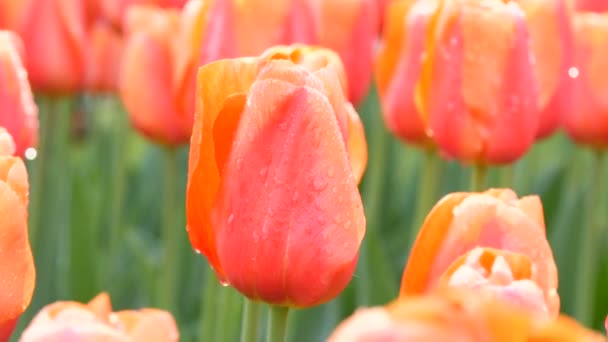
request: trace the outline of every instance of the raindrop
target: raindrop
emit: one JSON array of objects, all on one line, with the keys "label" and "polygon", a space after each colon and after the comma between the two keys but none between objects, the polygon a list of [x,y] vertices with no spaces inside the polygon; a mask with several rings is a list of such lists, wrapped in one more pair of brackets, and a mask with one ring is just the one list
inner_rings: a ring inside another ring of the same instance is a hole
[{"label": "raindrop", "polygon": [[317,177],[313,182],[313,189],[316,191],[320,191],[324,190],[327,186],[327,184],[326,180],[321,177]]},{"label": "raindrop", "polygon": [[227,222],[229,226],[230,225],[233,223],[234,219],[234,215],[232,212],[229,217]]},{"label": "raindrop", "polygon": [[34,160],[37,156],[37,151],[34,147],[30,147],[26,149],[25,154],[26,159],[30,160]]},{"label": "raindrop", "polygon": [[267,168],[265,167],[263,167],[259,172],[260,177],[263,178],[266,176],[267,172]]},{"label": "raindrop", "polygon": [[574,79],[578,78],[579,74],[579,69],[575,67],[570,67],[568,71],[568,74],[570,78]]},{"label": "raindrop", "polygon": [[221,286],[226,287],[228,287],[230,285],[228,281],[224,280],[220,280],[219,283],[220,281]]}]

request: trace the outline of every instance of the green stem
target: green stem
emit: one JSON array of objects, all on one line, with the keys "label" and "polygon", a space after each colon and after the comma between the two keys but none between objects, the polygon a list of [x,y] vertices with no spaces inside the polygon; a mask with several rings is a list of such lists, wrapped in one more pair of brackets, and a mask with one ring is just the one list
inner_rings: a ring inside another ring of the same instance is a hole
[{"label": "green stem", "polygon": [[206,281],[203,294],[201,297],[201,318],[200,328],[201,326],[200,338],[200,342],[211,341],[215,338],[216,316],[217,297],[219,286],[218,281],[211,268],[208,268],[206,276]]},{"label": "green stem", "polygon": [[473,167],[472,173],[470,190],[473,192],[480,192],[485,190],[487,182],[487,165],[478,164]]},{"label": "green stem", "polygon": [[259,332],[260,317],[261,305],[257,302],[250,300],[245,297],[244,302],[242,325],[240,339],[241,342],[256,342],[258,338]]},{"label": "green stem", "polygon": [[161,282],[160,281],[159,302],[160,306],[172,312],[175,312],[176,306],[176,288],[178,277],[179,234],[181,230],[176,225],[176,211],[178,167],[177,158],[177,151],[173,148],[166,148],[164,152],[164,185],[162,215],[162,237],[164,258]]},{"label": "green stem", "polygon": [[501,168],[500,173],[500,187],[505,188],[513,189],[514,187],[514,180],[515,166],[514,164],[510,164]]},{"label": "green stem", "polygon": [[600,199],[602,188],[602,166],[604,158],[602,151],[596,151],[594,161],[592,168],[591,189],[588,190],[588,197],[585,206],[587,211],[586,218],[587,222],[583,227],[580,237],[580,242],[578,264],[578,270],[579,274],[576,278],[576,298],[574,314],[577,319],[586,326],[591,326],[593,318],[593,301],[597,277],[598,249],[598,241],[601,233],[598,220],[599,214],[603,213],[600,207]]},{"label": "green stem", "polygon": [[286,341],[287,322],[289,310],[289,307],[275,306],[269,306],[269,315],[267,337],[267,342],[282,342]]},{"label": "green stem", "polygon": [[429,211],[432,207],[436,198],[439,181],[440,158],[436,155],[435,150],[425,150],[423,166],[421,170],[421,183],[417,192],[418,196],[417,208],[416,212],[414,225],[409,232],[408,243],[410,248],[417,236],[420,228]]},{"label": "green stem", "polygon": [[111,288],[117,285],[113,280],[113,271],[114,261],[116,261],[121,251],[121,245],[124,236],[123,217],[122,209],[126,179],[126,154],[125,147],[128,135],[128,125],[124,117],[126,113],[120,110],[106,99],[103,107],[110,107],[110,113],[100,113],[113,116],[114,129],[111,162],[111,175],[110,196],[111,196],[109,216],[110,243],[106,259],[107,265],[105,268],[106,275],[105,276],[106,288]]}]

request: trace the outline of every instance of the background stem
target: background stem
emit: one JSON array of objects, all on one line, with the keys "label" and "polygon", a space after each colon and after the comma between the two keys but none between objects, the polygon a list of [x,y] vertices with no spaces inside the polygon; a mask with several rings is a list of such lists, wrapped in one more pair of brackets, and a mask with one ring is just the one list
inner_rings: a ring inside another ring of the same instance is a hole
[{"label": "background stem", "polygon": [[256,342],[258,339],[259,333],[260,317],[261,305],[257,302],[250,300],[245,297],[244,300],[243,316],[240,340],[242,342]]},{"label": "background stem", "polygon": [[414,224],[408,232],[408,250],[410,249],[418,234],[420,228],[426,216],[432,207],[436,198],[439,183],[439,179],[438,175],[441,161],[436,154],[434,149],[424,150],[424,161],[420,172],[421,178],[421,182],[417,192],[417,205]]},{"label": "background stem", "polygon": [[267,342],[282,342],[286,341],[287,320],[289,311],[289,307],[275,306],[270,306],[269,311],[268,329],[267,333],[268,335]]},{"label": "background stem", "polygon": [[485,190],[487,185],[487,166],[478,164],[473,167],[472,172],[470,191],[475,192],[481,192]]}]

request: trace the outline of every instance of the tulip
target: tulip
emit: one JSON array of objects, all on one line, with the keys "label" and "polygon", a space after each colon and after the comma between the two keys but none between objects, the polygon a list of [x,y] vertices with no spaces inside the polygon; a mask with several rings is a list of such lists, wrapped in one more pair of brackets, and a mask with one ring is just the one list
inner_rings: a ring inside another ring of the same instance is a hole
[{"label": "tulip", "polygon": [[525,197],[518,200],[516,195],[512,190],[503,189],[477,193],[455,193],[446,196],[433,208],[427,217],[414,244],[402,278],[401,295],[407,295],[424,293],[439,286],[448,286],[462,288],[475,288],[490,296],[502,298],[512,303],[548,316],[556,316],[559,311],[559,298],[557,294],[557,271],[552,252],[545,235],[545,229],[541,202],[537,196]]},{"label": "tulip", "polygon": [[129,8],[134,7],[139,5],[154,6],[165,8],[170,8],[181,9],[188,0],[92,0],[97,2],[104,17],[116,27],[122,27],[125,18]]},{"label": "tulip", "polygon": [[540,114],[537,139],[541,139],[550,135],[559,127],[561,117],[569,107],[569,83],[570,79],[568,72],[571,66],[572,35],[569,20],[571,10],[567,0],[517,0],[525,13],[530,35],[532,50],[534,55],[536,76],[539,83],[539,104]]},{"label": "tulip", "polygon": [[86,11],[84,2],[77,0],[26,0],[20,1],[2,0],[0,4],[0,12],[6,11],[6,17],[0,21],[0,25],[17,32],[23,40],[27,57],[26,66],[32,87],[36,91],[56,94],[69,93],[79,90],[83,86],[85,64],[84,49],[86,42]]},{"label": "tulip", "polygon": [[205,254],[222,282],[231,285],[250,299],[286,306],[307,307],[325,302],[340,294],[352,276],[365,229],[365,219],[360,196],[357,189],[357,169],[363,162],[357,161],[356,146],[362,147],[362,129],[352,130],[360,124],[352,107],[345,100],[336,65],[338,58],[327,50],[318,51],[296,48],[291,51],[270,51],[264,57],[223,60],[203,66],[198,72],[195,122],[191,142],[187,191],[187,222],[190,239],[195,249]]},{"label": "tulip", "polygon": [[89,44],[87,52],[86,68],[85,73],[85,88],[90,91],[95,92],[115,92],[118,88],[118,81],[120,73],[120,66],[124,44],[122,35],[107,23],[102,20],[96,20],[90,29],[89,34]]},{"label": "tulip", "polygon": [[47,342],[60,341],[147,341],[167,342],[178,341],[179,336],[175,321],[168,312],[154,309],[142,309],[138,311],[130,310],[117,312],[113,312],[108,294],[102,293],[87,304],[83,304],[76,302],[57,302],[46,306],[36,315],[21,337],[20,342],[26,342],[43,341]]},{"label": "tulip", "polygon": [[29,187],[27,171],[23,162],[20,158],[11,156],[15,151],[15,146],[9,133],[5,129],[0,129],[0,213],[3,218],[0,230],[0,341],[7,341],[19,317],[28,306],[32,297],[35,285],[35,268],[28,238],[27,219],[28,197]]},{"label": "tulip", "polygon": [[0,74],[2,78],[0,85],[0,126],[4,127],[11,135],[16,147],[15,151],[17,155],[23,155],[26,149],[36,145],[38,136],[38,127],[37,108],[34,102],[30,87],[27,78],[27,73],[24,68],[19,52],[23,50],[19,37],[12,33],[7,31],[0,31]]},{"label": "tulip", "polygon": [[[255,0],[215,1],[210,10],[205,46],[208,58],[203,64],[217,59],[257,55],[273,45],[299,43],[320,45],[337,51],[343,61],[349,81],[349,98],[355,105],[363,99],[371,81],[373,54],[378,31],[377,5],[375,0],[340,1],[336,0],[319,1],[307,0],[283,0],[277,1]],[[258,20],[262,15],[265,20]]]},{"label": "tulip", "polygon": [[552,341],[556,342],[585,341],[605,341],[603,337],[593,331],[586,329],[575,321],[565,316],[560,316],[555,319],[548,320],[495,299],[482,297],[473,292],[463,291],[447,291],[443,290],[422,296],[400,298],[387,306],[358,310],[349,318],[340,324],[330,337],[328,342],[357,341],[365,342],[384,341],[509,341]]},{"label": "tulip", "polygon": [[174,84],[178,46],[174,45],[174,41],[180,33],[180,13],[175,10],[165,10],[153,7],[132,7],[129,12],[127,22],[128,40],[124,51],[119,88],[124,105],[135,128],[154,141],[168,145],[179,145],[187,142],[190,136],[192,124],[192,113],[180,111]]},{"label": "tulip", "polygon": [[573,18],[574,34],[574,64],[572,86],[572,104],[571,108],[564,117],[564,125],[571,138],[577,142],[599,149],[608,147],[608,92],[608,80],[603,76],[608,67],[608,15],[593,13],[576,13]]},{"label": "tulip", "polygon": [[538,126],[538,89],[529,44],[529,40],[524,14],[515,2],[466,0],[441,1],[433,20],[425,47],[426,55],[419,87],[421,111],[434,139],[444,154],[466,163],[481,165],[510,163],[523,155],[533,143]]},{"label": "tulip", "polygon": [[386,14],[386,27],[383,34],[382,46],[377,56],[375,73],[385,121],[389,129],[397,136],[406,142],[423,147],[433,147],[432,139],[429,135],[415,103],[414,90],[420,76],[425,44],[424,38],[436,7],[436,2],[427,1],[401,0],[391,3]]}]

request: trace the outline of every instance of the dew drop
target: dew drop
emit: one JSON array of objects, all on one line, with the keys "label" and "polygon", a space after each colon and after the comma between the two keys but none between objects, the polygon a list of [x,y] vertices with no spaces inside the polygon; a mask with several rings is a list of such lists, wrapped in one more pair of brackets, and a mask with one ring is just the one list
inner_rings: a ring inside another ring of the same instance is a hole
[{"label": "dew drop", "polygon": [[267,168],[265,167],[263,167],[259,172],[260,177],[263,178],[266,176],[267,172]]},{"label": "dew drop", "polygon": [[224,280],[221,280],[219,281],[221,286],[224,287],[228,287],[230,285],[228,281]]},{"label": "dew drop", "polygon": [[231,213],[228,219],[227,224],[230,225],[233,223],[234,219],[234,215],[235,214]]},{"label": "dew drop", "polygon": [[29,160],[34,160],[37,156],[37,152],[36,148],[32,147],[30,147],[26,149],[25,154],[25,158]]},{"label": "dew drop", "polygon": [[570,78],[574,79],[578,78],[579,74],[579,69],[575,67],[570,67],[568,71],[568,74]]},{"label": "dew drop", "polygon": [[320,191],[324,190],[327,186],[328,185],[326,180],[321,177],[317,177],[313,182],[313,189],[316,191]]}]

